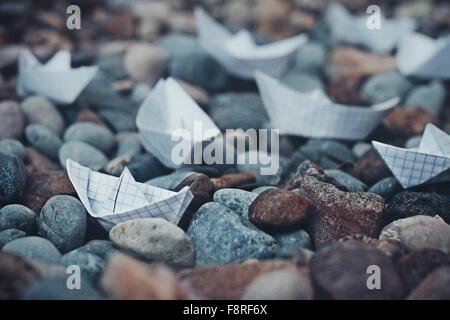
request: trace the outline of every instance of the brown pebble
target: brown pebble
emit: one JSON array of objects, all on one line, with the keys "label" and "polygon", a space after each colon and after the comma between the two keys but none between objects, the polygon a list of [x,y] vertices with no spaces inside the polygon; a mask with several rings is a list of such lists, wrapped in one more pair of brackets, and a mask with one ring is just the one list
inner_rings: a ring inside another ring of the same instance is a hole
[{"label": "brown pebble", "polygon": [[379,249],[389,257],[394,260],[396,259],[405,253],[405,249],[404,249],[399,241],[391,239],[385,239],[383,240],[371,238],[360,234],[356,234],[354,235],[348,236],[340,239],[339,241],[343,242],[350,241],[360,241],[371,245]]},{"label": "brown pebble", "polygon": [[450,300],[450,266],[443,266],[433,272],[426,277],[411,293],[408,298],[408,300]]},{"label": "brown pebble", "polygon": [[211,182],[214,184],[216,191],[221,189],[228,188],[234,188],[239,186],[242,185],[248,184],[255,183],[256,180],[254,175],[249,173],[238,173],[234,174],[231,174],[225,175],[219,178],[211,178]]},{"label": "brown pebble", "polygon": [[413,135],[417,135],[422,134],[424,130],[426,125],[431,122],[435,122],[436,119],[431,115],[421,108],[395,108],[393,112],[389,116],[384,119],[384,124],[394,133],[405,137],[409,137]]},{"label": "brown pebble", "polygon": [[92,122],[97,124],[101,126],[106,126],[105,124],[97,114],[90,110],[84,109],[86,110],[82,110],[78,115],[75,121],[76,122]]},{"label": "brown pebble", "polygon": [[27,147],[28,148],[25,148],[24,160],[27,165],[27,168],[29,172],[34,171],[47,171],[56,170],[60,167],[59,166],[48,159],[44,156],[39,153],[35,150],[31,148]]},{"label": "brown pebble", "polygon": [[368,185],[372,185],[381,180],[387,177],[392,176],[391,172],[377,152],[373,148],[363,155],[363,157],[358,160],[350,171],[350,174],[362,181]]},{"label": "brown pebble", "polygon": [[4,101],[0,103],[0,139],[9,139],[7,138],[17,139],[22,136],[25,124],[25,118],[23,114],[20,109],[19,105],[14,101]]}]

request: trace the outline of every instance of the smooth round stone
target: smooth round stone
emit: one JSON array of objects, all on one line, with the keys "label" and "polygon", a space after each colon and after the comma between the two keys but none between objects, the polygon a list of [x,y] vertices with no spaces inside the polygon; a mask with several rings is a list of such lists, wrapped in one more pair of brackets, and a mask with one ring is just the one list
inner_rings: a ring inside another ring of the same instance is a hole
[{"label": "smooth round stone", "polygon": [[63,118],[56,108],[50,101],[43,97],[39,96],[32,96],[25,99],[22,103],[21,108],[27,118],[29,123],[36,124],[41,124],[46,126],[51,129],[59,135],[61,135],[64,130],[65,126]]},{"label": "smooth round stone", "polygon": [[54,159],[58,159],[58,151],[62,144],[62,142],[58,135],[51,129],[44,125],[38,124],[31,124],[26,127],[25,132],[27,139],[32,146],[37,150],[44,155]]},{"label": "smooth round stone", "polygon": [[99,114],[103,121],[104,120],[113,131],[118,132],[136,131],[136,128],[134,111],[130,112],[130,111],[126,112],[117,110],[99,110]]},{"label": "smooth round stone", "polygon": [[166,175],[156,177],[149,180],[144,183],[157,187],[165,189],[171,190],[174,188],[181,182],[186,178],[196,173],[197,172],[191,171],[186,171],[183,170],[179,171],[174,171],[173,173]]},{"label": "smooth round stone", "polygon": [[19,105],[14,101],[4,101],[0,103],[0,140],[9,138],[16,139],[21,138],[25,124],[25,118],[20,109]]},{"label": "smooth round stone", "polygon": [[439,112],[442,107],[446,96],[446,90],[443,84],[439,81],[432,81],[431,83],[423,85],[418,86],[412,89],[407,96],[405,100],[404,107],[421,107],[429,113],[436,116]]},{"label": "smooth round stone", "polygon": [[105,166],[108,162],[108,160],[102,152],[88,144],[84,142],[78,141],[70,141],[63,144],[59,151],[59,157],[60,163],[65,169],[66,161],[67,159],[71,159],[77,162],[94,170],[98,170]]},{"label": "smooth round stone", "polygon": [[393,197],[399,192],[402,190],[402,187],[395,177],[388,177],[386,178],[381,180],[371,187],[368,191],[379,195],[386,199],[388,202]]},{"label": "smooth round stone", "polygon": [[62,263],[67,267],[74,265],[78,266],[82,274],[94,282],[97,282],[103,271],[105,267],[105,263],[103,259],[91,253],[81,251],[77,249],[66,254],[62,258]]},{"label": "smooth round stone", "polygon": [[216,202],[208,202],[198,209],[191,221],[187,230],[187,234],[193,243],[196,250],[196,266],[209,266],[226,264],[231,263],[240,263],[250,258],[261,259],[268,259],[274,257],[279,249],[279,245],[274,238],[264,232],[249,228],[244,225],[238,215],[230,209]]},{"label": "smooth round stone", "polygon": [[372,149],[372,145],[368,143],[364,142],[359,142],[355,144],[352,149],[352,152],[356,158],[357,159],[359,159],[366,153],[370,150]]},{"label": "smooth round stone", "polygon": [[353,153],[351,151],[347,146],[341,143],[334,141],[327,141],[327,140],[321,142],[321,147],[320,147],[322,154],[323,154],[339,162],[339,163],[352,162],[354,159]]},{"label": "smooth round stone", "polygon": [[0,230],[13,229],[18,229],[23,231],[29,234],[33,234],[36,229],[36,213],[32,210],[22,205],[18,204],[12,204],[4,207],[0,210]]},{"label": "smooth round stone", "polygon": [[48,240],[44,238],[35,236],[31,236],[14,240],[6,244],[2,249],[2,251],[8,252],[30,260],[34,259],[41,260],[53,264],[60,264],[61,255],[57,248]]},{"label": "smooth round stone", "polygon": [[6,230],[0,231],[0,249],[5,245],[10,242],[17,239],[22,238],[27,236],[26,233],[20,230],[16,229],[8,229]]},{"label": "smooth round stone", "polygon": [[344,186],[349,190],[347,191],[358,192],[364,192],[368,187],[367,185],[351,175],[339,170],[335,169],[325,169],[324,171],[326,175],[330,177],[335,179],[340,185]]},{"label": "smooth round stone", "polygon": [[123,63],[123,52],[118,53],[104,54],[99,55],[95,64],[98,66],[99,70],[108,76],[112,80],[121,80],[127,78],[127,73],[124,68]]},{"label": "smooth round stone", "polygon": [[22,159],[14,156],[0,154],[0,204],[8,204],[14,202],[19,199],[22,194],[25,187],[27,176],[27,171]]},{"label": "smooth round stone", "polygon": [[154,83],[161,75],[166,68],[168,61],[168,57],[164,50],[154,45],[147,43],[138,43],[130,46],[126,51],[123,62],[124,68],[131,77],[138,82],[145,82]]},{"label": "smooth round stone", "polygon": [[25,148],[21,142],[17,140],[13,139],[5,139],[0,141],[0,154],[11,155],[21,158],[23,158],[25,152]]},{"label": "smooth round stone", "polygon": [[378,74],[370,77],[363,85],[361,91],[362,95],[368,100],[372,103],[381,103],[392,98],[397,97],[403,97],[404,94],[411,89],[412,83],[404,76],[397,72],[388,72],[386,73]]},{"label": "smooth round stone", "polygon": [[248,217],[248,211],[252,203],[258,195],[254,193],[239,189],[225,188],[226,189],[221,189],[215,192],[213,196],[214,201],[223,205],[229,208],[235,212],[241,217],[243,224],[249,227],[255,227],[250,221]]},{"label": "smooth round stone", "polygon": [[272,186],[260,186],[262,187],[258,187],[252,190],[252,194],[253,193],[259,194],[258,195],[267,190],[272,189],[276,189],[276,187]]},{"label": "smooth round stone", "polygon": [[113,245],[112,241],[104,240],[92,240],[88,242],[88,243],[81,247],[75,250],[90,253],[99,257],[105,261],[106,262],[118,251]]},{"label": "smooth round stone", "polygon": [[340,163],[351,162],[354,160],[354,156],[352,152],[348,147],[341,143],[335,141],[314,139],[309,139],[307,143],[303,145],[298,150],[305,155],[307,159],[312,161],[325,168],[333,168]]},{"label": "smooth round stone", "polygon": [[295,231],[279,233],[273,233],[272,235],[277,241],[281,247],[294,248],[298,249],[299,248],[313,249],[313,245],[309,235],[305,230],[300,229]]},{"label": "smooth round stone", "polygon": [[243,300],[313,300],[313,288],[308,278],[303,274],[294,270],[288,270],[277,270],[264,273],[250,283],[245,290],[241,298]]},{"label": "smooth round stone", "polygon": [[88,279],[81,277],[81,288],[69,290],[67,286],[67,281],[70,274],[66,276],[53,278],[43,278],[28,289],[22,298],[22,300],[99,300],[103,297],[93,288]]},{"label": "smooth round stone", "polygon": [[75,123],[66,129],[64,136],[64,141],[81,141],[86,143],[90,145],[107,154],[115,147],[115,140],[113,135],[110,130],[103,126],[90,122],[78,122],[80,123]]},{"label": "smooth round stone", "polygon": [[42,209],[38,219],[38,231],[40,235],[48,239],[63,253],[70,251],[82,245],[86,232],[87,220],[86,211],[82,203],[77,199],[73,197],[65,195],[58,195],[49,199]]},{"label": "smooth round stone", "polygon": [[260,228],[275,231],[279,231],[295,227],[305,222],[311,209],[308,199],[296,193],[287,190],[279,189],[270,189],[258,195],[249,208],[248,215],[251,222]]},{"label": "smooth round stone", "polygon": [[195,251],[194,247],[189,239],[182,229],[164,219],[158,218],[147,218],[143,219],[135,219],[120,223],[111,229],[109,234],[112,242],[121,249],[128,250],[137,255],[151,262],[159,262],[164,263],[176,269],[189,268],[193,267],[195,263]]},{"label": "smooth round stone", "polygon": [[132,159],[140,154],[141,154],[142,147],[138,137],[137,137],[133,135],[121,135],[117,138],[118,142],[118,145],[116,153],[116,157],[119,157],[125,155],[129,155]]},{"label": "smooth round stone", "polygon": [[261,99],[258,94],[246,92],[242,93],[232,93],[225,93],[214,96],[210,101],[209,105],[210,115],[221,131],[223,132],[227,129],[241,129],[245,130],[249,129],[253,129],[257,130],[264,127],[266,122],[268,121],[268,117]]},{"label": "smooth round stone", "polygon": [[194,36],[192,36],[180,33],[172,33],[161,38],[158,43],[159,47],[163,48],[164,51],[168,53],[171,58],[177,57],[181,57],[186,54],[190,52],[195,52],[198,48],[199,44]]},{"label": "smooth round stone", "polygon": [[327,52],[325,46],[318,42],[308,42],[298,50],[295,56],[295,61],[294,68],[304,71],[315,72],[321,73],[323,70],[327,62]]},{"label": "smooth round stone", "polygon": [[148,180],[168,173],[168,170],[161,164],[157,158],[147,152],[146,154],[142,154],[134,158],[131,163],[127,165],[128,168],[136,181],[141,182],[148,181]]}]

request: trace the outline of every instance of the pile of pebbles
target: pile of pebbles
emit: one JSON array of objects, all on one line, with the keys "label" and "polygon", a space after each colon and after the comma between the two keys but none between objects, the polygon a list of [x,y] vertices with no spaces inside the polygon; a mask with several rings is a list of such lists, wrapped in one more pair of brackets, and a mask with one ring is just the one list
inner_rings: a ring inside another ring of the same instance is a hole
[{"label": "pile of pebbles", "polygon": [[[235,79],[197,44],[191,1],[79,1],[82,12],[82,30],[70,31],[65,28],[65,1],[20,2],[5,0],[0,5],[0,211],[0,299],[405,299],[450,299],[450,182],[403,189],[370,144],[371,139],[399,146],[415,147],[428,121],[450,132],[450,82],[434,80],[426,82],[406,77],[397,71],[392,55],[378,55],[364,49],[331,43],[323,14],[327,1],[254,0],[202,1],[205,7],[233,30],[249,26],[260,43],[288,37],[301,32],[309,33],[311,40],[296,53],[292,68],[281,78],[284,83],[301,92],[321,87],[337,102],[359,105],[379,102],[394,96],[402,96],[401,105],[365,140],[354,142],[285,136],[280,139],[280,170],[273,176],[260,176],[260,165],[185,165],[176,170],[168,169],[142,147],[135,123],[136,111],[156,80],[169,75],[180,80],[184,88],[208,113],[219,128],[265,128],[268,118],[254,82]],[[157,218],[132,220],[118,224],[108,233],[86,212],[65,172],[65,161],[70,158],[95,170],[118,177],[126,165],[137,181],[176,191],[189,185],[195,197],[178,226]],[[43,62],[60,49],[73,50],[72,65],[98,65],[100,71],[72,105],[57,105],[42,96],[17,97],[15,91],[18,51],[28,46]],[[422,1],[420,8],[406,2],[384,1],[381,8],[393,16],[410,15],[417,17],[420,31],[434,37],[450,31],[449,4],[445,1]],[[66,268],[75,265],[81,269],[82,290],[68,290]],[[368,266],[379,266],[382,282],[381,289],[369,289],[368,284]],[[370,2],[360,1],[341,1],[355,12],[363,14]],[[33,21],[24,18],[34,13]]]}]

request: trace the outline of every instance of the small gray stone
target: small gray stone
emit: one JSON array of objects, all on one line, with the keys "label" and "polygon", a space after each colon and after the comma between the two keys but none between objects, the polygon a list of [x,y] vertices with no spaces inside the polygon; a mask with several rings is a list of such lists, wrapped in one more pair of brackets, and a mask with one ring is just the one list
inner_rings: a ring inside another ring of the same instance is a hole
[{"label": "small gray stone", "polygon": [[93,254],[99,257],[105,261],[106,263],[117,251],[117,250],[113,245],[112,241],[104,240],[92,240],[83,246],[77,249],[76,250],[85,252]]},{"label": "small gray stone", "polygon": [[107,164],[108,160],[104,154],[99,150],[86,143],[79,141],[70,141],[63,144],[59,151],[59,157],[60,163],[65,169],[66,161],[67,159],[71,159],[77,162],[94,170],[99,170]]},{"label": "small gray stone", "polygon": [[127,166],[136,181],[143,182],[148,180],[168,173],[168,170],[160,163],[158,159],[149,153],[145,153],[135,157]]},{"label": "small gray stone", "polygon": [[364,97],[372,103],[381,103],[389,99],[396,97],[403,97],[405,93],[411,89],[412,83],[404,76],[397,72],[388,72],[386,73],[378,74],[371,77],[363,84],[361,92]]},{"label": "small gray stone", "polygon": [[401,186],[395,177],[388,177],[381,180],[372,186],[368,191],[379,195],[386,199],[388,201],[392,199],[396,194],[402,190]]},{"label": "small gray stone", "polygon": [[49,241],[47,239],[40,237],[33,236],[29,237],[25,237],[14,240],[10,242],[3,246],[2,251],[8,252],[19,256],[25,259],[33,259],[42,260],[49,263],[54,264],[59,264],[61,260],[61,255],[57,248]]},{"label": "small gray stone", "polygon": [[325,169],[324,171],[326,175],[330,177],[335,179],[339,184],[345,187],[350,191],[355,192],[363,192],[367,190],[368,186],[356,178],[349,174],[339,170],[335,169]]},{"label": "small gray stone", "polygon": [[14,156],[0,154],[0,204],[7,204],[12,203],[19,199],[22,194],[25,187],[27,176],[27,171],[22,159]]},{"label": "small gray stone", "polygon": [[65,127],[64,121],[61,115],[55,107],[50,101],[43,97],[39,96],[32,96],[27,98],[22,102],[21,107],[29,123],[37,124],[41,124],[46,126],[51,129],[59,135],[61,135]]},{"label": "small gray stone", "polygon": [[[236,168],[239,172],[246,173],[250,173],[254,175],[256,179],[256,183],[260,184],[277,185],[281,179],[282,167],[281,163],[282,159],[280,156],[279,160],[281,160],[277,162],[275,158],[271,158],[269,164],[263,164],[259,159],[267,159],[267,153],[261,153],[252,150],[238,155],[237,160]],[[251,163],[250,159],[257,159],[257,163]],[[263,170],[267,172],[265,175]]]},{"label": "small gray stone", "polygon": [[49,199],[42,209],[38,219],[38,231],[40,235],[48,239],[63,253],[64,253],[79,247],[83,243],[86,232],[87,222],[86,212],[82,203],[77,199],[73,197],[65,195],[58,195]]},{"label": "small gray stone", "polygon": [[196,261],[196,266],[210,266],[231,263],[239,263],[251,258],[262,259],[269,259],[276,255],[279,246],[275,239],[266,233],[249,228],[244,225],[238,215],[230,209],[216,202],[209,202],[200,207],[191,221],[187,231],[187,234],[193,242],[197,254]]},{"label": "small gray stone", "polygon": [[17,239],[21,238],[26,237],[26,233],[20,230],[14,229],[8,229],[6,230],[0,231],[0,249],[5,245],[10,242]]},{"label": "small gray stone", "polygon": [[64,136],[64,141],[81,141],[86,143],[94,147],[107,154],[115,147],[115,142],[114,137],[110,130],[105,127],[92,122],[79,122],[73,124],[66,129]]},{"label": "small gray stone", "polygon": [[423,85],[418,86],[412,89],[407,96],[405,100],[404,107],[421,107],[429,113],[433,115],[437,115],[442,107],[446,95],[446,91],[444,85],[439,81],[432,81],[431,83]]},{"label": "small gray stone", "polygon": [[118,132],[136,131],[135,116],[135,111],[105,110],[100,110],[99,114],[103,121],[104,120],[113,131]]},{"label": "small gray stone", "polygon": [[307,159],[312,161],[318,164],[324,168],[332,168],[341,163],[350,162],[354,161],[354,156],[351,150],[346,146],[341,143],[335,141],[314,139],[309,139],[307,143],[303,145],[298,150],[307,157]]},{"label": "small gray stone", "polygon": [[105,267],[105,261],[99,257],[91,253],[81,251],[77,249],[67,253],[62,258],[62,263],[67,267],[74,265],[78,266],[82,274],[88,278],[94,283],[97,282]]},{"label": "small gray stone", "polygon": [[244,225],[250,228],[256,228],[250,221],[248,215],[248,211],[250,206],[255,199],[259,195],[254,193],[239,189],[225,188],[226,189],[221,189],[215,192],[213,196],[214,201],[223,205],[227,207],[232,210],[239,215]]},{"label": "small gray stone", "polygon": [[128,155],[132,158],[138,156],[141,152],[142,147],[138,137],[134,135],[123,134],[125,135],[120,135],[117,137],[118,143],[118,147],[116,153],[116,157],[119,157],[124,155]]},{"label": "small gray stone", "polygon": [[421,135],[417,135],[410,138],[405,142],[405,146],[404,147],[409,149],[411,148],[415,148],[419,147],[420,143],[422,139],[422,137]]},{"label": "small gray stone", "polygon": [[146,218],[144,219],[135,219],[120,223],[113,227],[110,231],[109,235],[114,244],[122,249],[130,251],[148,261],[164,263],[176,269],[187,268],[193,267],[195,262],[195,251],[194,247],[189,239],[182,229],[164,219],[158,218]]},{"label": "small gray stone", "polygon": [[316,41],[314,42],[308,42],[297,51],[295,58],[295,62],[294,67],[299,70],[313,72],[322,74],[327,62],[327,52],[325,46],[321,43]]},{"label": "small gray stone", "polygon": [[170,174],[156,177],[149,180],[144,183],[157,187],[165,189],[171,190],[174,188],[181,182],[186,178],[197,172],[191,171],[177,170]]},{"label": "small gray stone", "polygon": [[277,240],[281,247],[286,247],[298,249],[301,248],[312,249],[313,245],[309,235],[305,230],[299,229],[301,230],[289,231],[291,232],[275,233],[271,235]]},{"label": "small gray stone", "polygon": [[110,54],[98,55],[97,59],[95,64],[98,66],[99,70],[105,74],[109,79],[116,80],[121,80],[127,78],[127,73],[123,65],[123,53],[122,52],[118,53],[114,53]]},{"label": "small gray stone", "polygon": [[21,142],[17,140],[13,139],[5,139],[0,141],[0,154],[11,155],[21,158],[23,158],[25,152],[25,148]]},{"label": "small gray stone", "polygon": [[18,204],[12,204],[4,207],[0,210],[0,231],[8,229],[18,229],[23,231],[29,234],[33,234],[36,229],[36,213],[32,210],[22,205]]},{"label": "small gray stone", "polygon": [[54,159],[58,159],[58,151],[62,144],[62,142],[58,135],[54,131],[48,127],[44,125],[40,124],[31,124],[26,127],[25,132],[26,137],[29,142],[33,147],[44,155]]},{"label": "small gray stone", "polygon": [[366,153],[370,150],[372,149],[372,145],[368,143],[364,142],[359,142],[355,144],[352,149],[352,152],[356,158],[357,159],[359,159]]}]

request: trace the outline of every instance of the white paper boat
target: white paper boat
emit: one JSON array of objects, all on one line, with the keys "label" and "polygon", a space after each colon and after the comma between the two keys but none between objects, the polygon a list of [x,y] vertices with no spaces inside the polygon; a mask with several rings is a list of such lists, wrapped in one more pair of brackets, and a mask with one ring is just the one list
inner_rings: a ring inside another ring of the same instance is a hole
[{"label": "white paper boat", "polygon": [[374,147],[380,155],[393,174],[403,187],[407,188],[426,183],[430,183],[446,181],[450,181],[450,173],[448,169],[450,168],[450,136],[432,124],[428,124],[425,129],[419,147],[411,149],[400,148],[374,141],[372,143]]},{"label": "white paper boat", "polygon": [[73,185],[81,201],[90,215],[97,219],[102,226],[108,231],[116,224],[133,219],[144,218],[162,218],[177,225],[193,197],[188,186],[177,193],[171,191],[136,182],[126,167],[120,177],[111,176],[97,172],[85,167],[70,159],[66,160],[66,166],[69,178]]},{"label": "white paper boat", "polygon": [[[175,160],[171,153],[181,140],[187,143],[189,150],[193,150],[197,146],[201,146],[204,141],[208,141],[220,135],[220,131],[215,124],[210,118],[198,105],[188,93],[172,78],[168,78],[167,80],[161,79],[155,86],[142,104],[137,115],[136,123],[139,130],[142,142],[147,151],[155,156],[166,166],[172,168],[177,168],[183,163],[189,163],[188,160],[180,162]],[[186,157],[190,158],[191,154],[185,154]]]},{"label": "white paper boat", "polygon": [[256,45],[253,40],[251,34],[246,30],[242,30],[234,35],[223,26],[219,24],[201,8],[197,7],[194,11],[198,37],[201,46],[231,73],[235,76],[248,79],[252,79],[255,70],[261,70],[268,74],[278,78],[286,69],[291,58],[301,46],[307,42],[308,38],[306,35],[300,35],[265,45]]},{"label": "white paper boat", "polygon": [[420,78],[434,78],[450,79],[450,36],[436,40],[418,33],[412,33],[403,37],[399,44],[396,59],[397,65],[399,69],[403,74]]},{"label": "white paper boat", "polygon": [[69,104],[73,102],[95,75],[99,69],[95,66],[89,67],[71,68],[71,55],[69,51],[59,51],[44,65],[40,63],[34,55],[29,50],[24,50],[19,57],[19,71],[16,90],[19,96],[25,96],[31,94],[36,94],[44,96],[57,103],[62,104]]},{"label": "white paper boat", "polygon": [[364,139],[385,117],[391,113],[400,100],[398,97],[370,107],[361,107],[338,104],[333,102],[319,89],[306,93],[296,91],[282,84],[278,80],[259,72],[255,72],[255,77],[264,105],[269,116],[272,128],[279,129],[281,134],[320,138],[330,138],[350,140],[357,140]]},{"label": "white paper boat", "polygon": [[405,18],[387,19],[381,15],[380,20],[380,29],[369,29],[367,25],[367,21],[371,15],[357,16],[352,16],[350,12],[342,5],[338,3],[330,3],[327,8],[326,14],[329,28],[333,41],[340,43],[346,43],[354,45],[363,45],[376,52],[381,53],[389,53],[397,44],[401,37],[412,31],[416,28],[416,24],[412,18],[403,17]]}]

